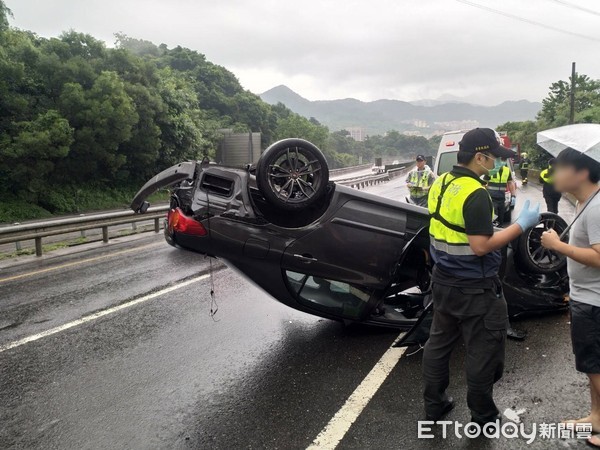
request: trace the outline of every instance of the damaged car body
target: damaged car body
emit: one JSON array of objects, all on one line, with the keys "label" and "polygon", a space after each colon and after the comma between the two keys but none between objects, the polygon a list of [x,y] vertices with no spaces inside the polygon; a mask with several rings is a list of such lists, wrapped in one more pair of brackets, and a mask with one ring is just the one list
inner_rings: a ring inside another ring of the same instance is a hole
[{"label": "damaged car body", "polygon": [[[171,186],[172,196],[164,231],[166,240],[171,245],[221,259],[277,300],[295,309],[330,319],[410,330],[418,322],[430,300],[430,276],[433,264],[429,254],[428,211],[423,208],[329,182],[327,163],[319,148],[299,138],[276,142],[262,154],[256,166],[226,167],[210,163],[206,160],[180,163],[162,172],[146,183],[132,201],[132,210],[142,213],[148,208],[146,197],[158,189]],[[503,250],[501,277],[511,317],[550,312],[566,308],[567,279],[564,258],[545,250],[539,250],[541,233],[550,226],[560,232],[568,225],[560,217],[545,212],[539,224]]]}]

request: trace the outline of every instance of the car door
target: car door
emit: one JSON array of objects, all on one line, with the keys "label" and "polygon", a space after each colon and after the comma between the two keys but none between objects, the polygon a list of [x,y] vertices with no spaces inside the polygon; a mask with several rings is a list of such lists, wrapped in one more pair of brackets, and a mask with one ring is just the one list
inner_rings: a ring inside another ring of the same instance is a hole
[{"label": "car door", "polygon": [[363,196],[355,195],[343,195],[338,200],[339,208],[332,214],[326,215],[310,232],[295,240],[286,248],[282,261],[282,268],[328,279],[342,281],[372,289],[382,289],[388,284],[406,241],[410,236],[409,228],[417,226],[409,221],[415,221],[415,214],[410,212],[413,207],[402,203],[372,196]]}]

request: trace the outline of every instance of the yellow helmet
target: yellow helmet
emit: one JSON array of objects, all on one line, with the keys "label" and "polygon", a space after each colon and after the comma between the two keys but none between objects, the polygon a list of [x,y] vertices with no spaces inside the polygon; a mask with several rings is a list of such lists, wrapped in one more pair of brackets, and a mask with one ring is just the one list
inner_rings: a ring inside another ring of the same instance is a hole
[{"label": "yellow helmet", "polygon": [[522,154],[521,152],[521,157],[523,158],[527,158],[528,154],[527,156],[527,153],[523,152]]}]

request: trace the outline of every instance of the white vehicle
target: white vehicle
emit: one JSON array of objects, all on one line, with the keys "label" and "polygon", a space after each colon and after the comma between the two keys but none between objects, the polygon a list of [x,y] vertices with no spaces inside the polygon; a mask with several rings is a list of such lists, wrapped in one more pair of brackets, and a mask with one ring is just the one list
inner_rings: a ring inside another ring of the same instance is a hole
[{"label": "white vehicle", "polygon": [[[442,137],[434,163],[434,173],[439,176],[451,170],[457,163],[457,155],[459,148],[459,143],[463,136],[468,130],[446,132]],[[511,205],[511,194],[507,187],[505,195],[505,214],[502,223],[508,223],[511,221],[512,211],[515,207]],[[513,180],[516,180],[513,161],[510,159],[506,162],[511,171]]]}]

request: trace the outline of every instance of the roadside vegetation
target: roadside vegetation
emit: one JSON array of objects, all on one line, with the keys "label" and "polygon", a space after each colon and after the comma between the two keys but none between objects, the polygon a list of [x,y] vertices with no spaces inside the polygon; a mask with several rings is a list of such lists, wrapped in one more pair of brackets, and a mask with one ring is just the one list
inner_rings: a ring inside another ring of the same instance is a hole
[{"label": "roadside vegetation", "polygon": [[[513,142],[521,144],[521,151],[527,152],[534,166],[544,168],[550,155],[539,148],[536,144],[536,132],[569,124],[570,106],[571,78],[567,81],[559,81],[552,84],[549,89],[549,93],[542,103],[542,108],[535,121],[508,122],[497,127],[497,131],[506,131]],[[583,74],[577,74],[575,81],[575,123],[600,123],[600,80],[595,80]]]},{"label": "roadside vegetation", "polygon": [[9,222],[91,210],[125,206],[142,183],[159,171],[182,160],[214,156],[221,129],[229,128],[239,132],[252,131],[262,132],[263,147],[280,138],[293,136],[309,139],[322,148],[332,168],[357,164],[361,156],[364,163],[371,161],[374,154],[398,154],[431,150],[427,139],[391,134],[387,137],[375,137],[368,143],[356,143],[344,132],[331,133],[315,119],[302,118],[281,104],[272,106],[243,88],[231,72],[206,60],[203,54],[179,46],[172,48],[117,33],[114,49],[89,35],[70,30],[55,38],[43,38],[30,31],[9,27],[10,10],[0,1],[0,222]]},{"label": "roadside vegetation", "polygon": [[[17,29],[9,25],[10,10],[0,1],[0,223],[12,222],[96,210],[125,207],[141,184],[161,170],[180,161],[214,156],[224,128],[239,132],[261,132],[263,148],[276,140],[287,137],[300,137],[310,140],[322,149],[331,168],[374,162],[375,157],[405,160],[417,154],[434,154],[440,137],[408,136],[393,130],[382,136],[370,136],[362,142],[354,141],[345,130],[331,131],[315,118],[303,118],[282,104],[270,105],[242,87],[233,73],[209,61],[199,52],[179,46],[173,48],[116,33],[114,49],[92,36],[71,30],[52,38],[41,37],[30,31]],[[554,84],[537,120],[528,122],[508,122],[500,127],[533,156],[534,163],[544,156],[535,149],[535,130],[566,123],[568,112],[568,82],[561,81]],[[600,121],[600,83],[581,75],[577,81],[577,121]]]}]

